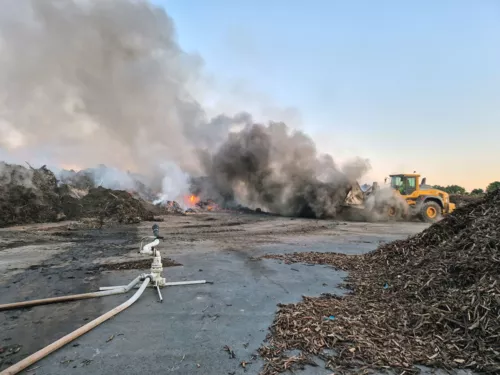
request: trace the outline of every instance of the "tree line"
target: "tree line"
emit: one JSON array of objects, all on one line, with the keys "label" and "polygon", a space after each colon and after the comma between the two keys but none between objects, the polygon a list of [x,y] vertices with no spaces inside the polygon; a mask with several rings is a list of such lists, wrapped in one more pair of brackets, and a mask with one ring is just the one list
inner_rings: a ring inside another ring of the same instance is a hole
[{"label": "tree line", "polygon": [[448,194],[475,195],[480,195],[488,192],[488,193],[498,189],[500,189],[500,181],[494,181],[487,186],[485,190],[479,188],[473,189],[469,194],[464,187],[457,185],[449,185],[445,187],[438,185],[433,185],[433,188],[441,190],[447,192]]}]

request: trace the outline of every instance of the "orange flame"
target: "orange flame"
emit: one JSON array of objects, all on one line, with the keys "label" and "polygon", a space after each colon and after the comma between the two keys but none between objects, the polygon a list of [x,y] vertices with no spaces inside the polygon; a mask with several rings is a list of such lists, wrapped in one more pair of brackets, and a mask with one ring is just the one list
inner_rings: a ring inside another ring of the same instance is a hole
[{"label": "orange flame", "polygon": [[193,206],[197,204],[200,200],[200,198],[194,195],[192,195],[184,197],[184,201],[186,205]]}]

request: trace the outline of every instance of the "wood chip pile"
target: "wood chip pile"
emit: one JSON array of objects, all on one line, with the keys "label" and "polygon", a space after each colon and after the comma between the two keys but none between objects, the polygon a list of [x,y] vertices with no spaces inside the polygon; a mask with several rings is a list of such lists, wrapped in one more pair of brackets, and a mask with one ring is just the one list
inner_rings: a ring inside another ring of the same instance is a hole
[{"label": "wood chip pile", "polygon": [[[98,227],[106,224],[119,223],[137,223],[143,220],[158,220],[155,216],[179,212],[174,210],[156,206],[140,198],[140,196],[123,190],[114,190],[101,187],[89,187],[88,175],[80,176],[75,185],[59,184],[55,174],[44,166],[40,168],[27,167],[0,162],[0,227],[22,224],[53,222],[68,220],[95,219]],[[182,214],[183,209],[178,208]]]},{"label": "wood chip pile", "polygon": [[454,194],[450,194],[450,202],[455,203],[458,207],[475,202],[476,202],[480,200],[485,197],[484,196],[483,194],[479,195],[472,195]]},{"label": "wood chip pile", "polygon": [[[485,373],[500,374],[500,189],[478,201],[459,208],[454,213],[415,236],[387,244],[368,254],[357,256],[329,253],[301,253],[265,256],[283,260],[288,263],[326,264],[351,272],[345,283],[353,292],[345,297],[326,295],[319,297],[304,297],[303,301],[296,304],[280,305],[267,342],[259,351],[266,361],[262,375],[278,374],[289,368],[304,365],[316,356],[325,360],[328,367],[336,373],[359,373],[390,368],[408,372],[417,372],[416,364],[448,369],[464,368]],[[290,356],[291,350],[299,350],[302,355]]]},{"label": "wood chip pile", "polygon": [[63,215],[60,205],[60,198],[58,192],[57,181],[55,175],[44,166],[37,169],[31,167],[27,168],[17,165],[0,162],[0,227],[18,224],[55,221]]}]

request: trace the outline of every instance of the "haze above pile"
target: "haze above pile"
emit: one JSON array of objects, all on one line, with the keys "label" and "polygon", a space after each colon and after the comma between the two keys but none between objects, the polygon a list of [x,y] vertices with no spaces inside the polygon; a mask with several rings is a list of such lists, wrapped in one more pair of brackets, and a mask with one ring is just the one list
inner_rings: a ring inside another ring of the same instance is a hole
[{"label": "haze above pile", "polygon": [[243,113],[231,118],[221,115],[209,120],[189,90],[200,74],[201,61],[198,56],[185,53],[177,43],[173,22],[164,11],[145,2],[129,1],[82,1],[20,0],[9,4],[0,15],[0,145],[6,154],[23,156],[27,160],[58,165],[77,165],[81,167],[92,167],[101,163],[146,174],[161,173],[163,163],[171,161],[188,173],[200,172],[196,149],[216,146],[225,138],[230,127],[250,121],[250,115]]},{"label": "haze above pile", "polygon": [[242,96],[241,102],[257,102],[261,97],[272,98],[276,105],[299,107],[302,117],[303,130],[312,136],[320,150],[339,158],[361,155],[371,158],[374,170],[371,177],[380,181],[390,172],[412,172],[416,170],[427,176],[428,182],[442,185],[458,184],[470,189],[486,186],[489,182],[500,179],[498,140],[500,136],[500,19],[500,2],[493,0],[476,1],[472,0],[403,2],[398,0],[374,1],[369,0],[341,1],[318,0],[308,1],[262,0],[233,2],[222,0],[206,2],[191,0],[154,0],[165,5],[176,22],[181,45],[189,51],[198,51],[203,57],[207,68],[233,97]]},{"label": "haze above pile", "polygon": [[[173,200],[188,192],[189,175],[209,174],[217,193],[224,201],[239,202],[241,197],[251,204],[262,204],[276,213],[301,215],[332,216],[353,182],[369,169],[368,161],[358,158],[342,167],[337,166],[332,157],[319,155],[313,141],[304,133],[292,131],[283,122],[267,126],[257,125],[244,106],[229,115],[222,113],[210,118],[196,99],[196,91],[200,89],[202,60],[196,55],[185,53],[177,42],[173,22],[164,10],[143,1],[123,0],[90,1],[22,0],[13,3],[0,17],[0,144],[8,159],[23,157],[38,165],[44,162],[60,167],[75,164],[81,167],[91,167],[101,164],[132,170],[146,176],[152,189],[162,188],[161,200]],[[134,179],[118,170],[97,168],[94,177],[109,188],[133,188]]]}]

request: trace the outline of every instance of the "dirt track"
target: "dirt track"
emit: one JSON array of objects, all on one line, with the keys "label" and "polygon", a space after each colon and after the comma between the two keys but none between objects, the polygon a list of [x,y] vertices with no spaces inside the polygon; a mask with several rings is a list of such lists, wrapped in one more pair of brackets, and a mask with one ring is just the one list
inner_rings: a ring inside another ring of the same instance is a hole
[{"label": "dirt track", "polygon": [[[166,303],[158,304],[152,290],[148,290],[133,307],[39,363],[36,374],[83,373],[105,374],[124,370],[126,365],[136,369],[124,373],[170,369],[176,374],[192,374],[199,364],[205,374],[258,373],[258,360],[251,356],[262,342],[279,302],[295,302],[304,294],[317,295],[323,292],[342,292],[336,288],[344,273],[322,267],[286,266],[275,261],[255,262],[252,257],[270,252],[325,251],[361,253],[375,249],[380,242],[394,240],[422,230],[427,225],[420,223],[353,223],[285,218],[253,214],[206,213],[183,216],[169,216],[159,224],[165,240],[161,245],[162,256],[183,265],[165,268],[166,278],[172,280],[206,279],[215,282],[211,285],[169,288],[163,292]],[[135,269],[129,261],[144,260],[144,256],[137,254],[141,237],[151,234],[151,222],[100,230],[68,229],[69,223],[38,225],[0,229],[0,303],[92,291],[104,285],[121,285],[144,271]],[[0,370],[5,368],[124,301],[127,296],[114,296],[97,299],[0,313]],[[229,359],[221,349],[227,343],[237,346],[239,361]],[[237,366],[242,359],[256,364],[246,369]],[[121,344],[111,345],[105,340],[111,336]],[[107,264],[129,262],[126,266],[111,267]],[[161,350],[150,350],[152,345],[161,346]]]}]

